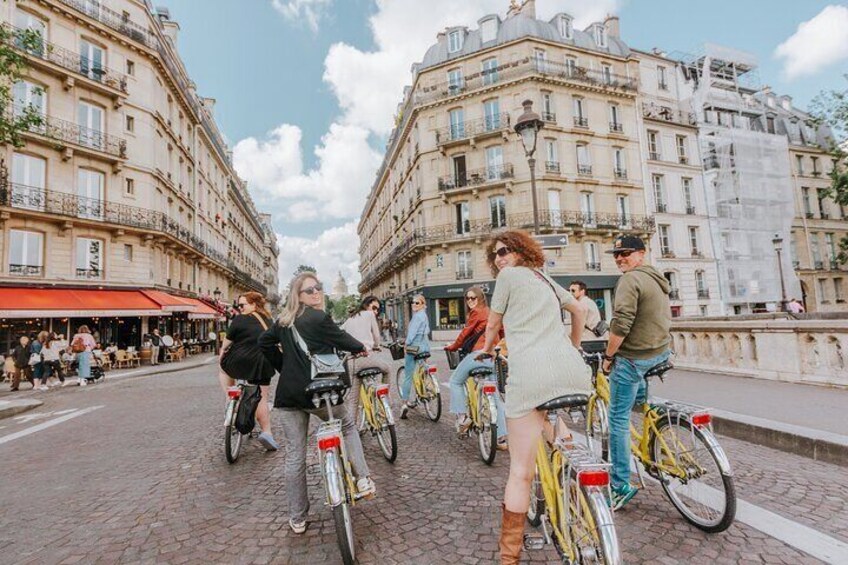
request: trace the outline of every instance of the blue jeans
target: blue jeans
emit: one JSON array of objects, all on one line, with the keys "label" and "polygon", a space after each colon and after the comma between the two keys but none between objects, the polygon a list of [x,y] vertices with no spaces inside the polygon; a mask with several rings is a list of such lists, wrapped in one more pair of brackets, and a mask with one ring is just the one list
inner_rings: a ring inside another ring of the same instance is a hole
[{"label": "blue jeans", "polygon": [[[450,408],[450,412],[454,414],[467,414],[466,390],[465,383],[470,376],[470,371],[474,369],[483,367],[491,369],[493,372],[489,380],[496,382],[496,377],[492,360],[478,361],[474,358],[480,352],[470,352],[458,365],[450,377],[450,389],[451,393]],[[495,404],[497,411],[497,420],[498,434],[499,438],[503,438],[507,436],[507,430],[505,420],[505,415],[503,404],[500,400],[500,395],[495,394]]]},{"label": "blue jeans", "polygon": [[412,384],[412,377],[417,364],[417,362],[412,354],[405,354],[405,369],[404,378],[400,386],[400,395],[403,400],[409,400]]},{"label": "blue jeans", "polygon": [[631,455],[630,414],[635,404],[647,402],[647,388],[644,376],[649,369],[669,358],[671,352],[667,351],[653,358],[641,360],[632,360],[616,356],[609,379],[610,383],[609,425],[610,431],[610,451],[612,470],[612,488],[619,488],[630,483],[630,459]]},{"label": "blue jeans", "polygon": [[76,358],[78,362],[78,377],[87,379],[91,377],[91,361],[92,353],[88,351],[78,353]]}]

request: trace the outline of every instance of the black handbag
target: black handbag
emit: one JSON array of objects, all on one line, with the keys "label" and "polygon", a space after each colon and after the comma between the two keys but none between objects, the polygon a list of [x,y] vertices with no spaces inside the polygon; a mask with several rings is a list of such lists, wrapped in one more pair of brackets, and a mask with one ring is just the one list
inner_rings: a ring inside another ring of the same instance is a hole
[{"label": "black handbag", "polygon": [[460,357],[462,358],[472,352],[474,346],[479,339],[485,332],[485,328],[469,336],[465,339],[457,351],[460,353]]},{"label": "black handbag", "polygon": [[244,391],[236,416],[235,426],[239,433],[244,434],[249,434],[255,428],[255,414],[261,400],[261,388],[257,385],[248,385],[244,387]]}]

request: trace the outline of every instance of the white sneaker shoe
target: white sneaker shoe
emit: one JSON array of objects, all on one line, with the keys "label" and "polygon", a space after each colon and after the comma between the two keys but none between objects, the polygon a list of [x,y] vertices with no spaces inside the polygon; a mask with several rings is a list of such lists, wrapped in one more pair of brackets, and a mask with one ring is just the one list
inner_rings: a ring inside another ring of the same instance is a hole
[{"label": "white sneaker shoe", "polygon": [[79,386],[87,386],[88,382],[87,383],[87,379],[81,378],[79,380]]},{"label": "white sneaker shoe", "polygon": [[307,525],[306,520],[300,521],[295,521],[290,518],[289,525],[292,531],[296,534],[302,534],[306,531]]},{"label": "white sneaker shoe", "polygon": [[363,477],[358,480],[356,484],[358,492],[357,494],[357,498],[371,498],[376,495],[376,486],[373,481],[368,477]]},{"label": "white sneaker shoe", "polygon": [[41,385],[38,390],[43,391],[48,391],[49,389],[49,387],[45,385]]}]

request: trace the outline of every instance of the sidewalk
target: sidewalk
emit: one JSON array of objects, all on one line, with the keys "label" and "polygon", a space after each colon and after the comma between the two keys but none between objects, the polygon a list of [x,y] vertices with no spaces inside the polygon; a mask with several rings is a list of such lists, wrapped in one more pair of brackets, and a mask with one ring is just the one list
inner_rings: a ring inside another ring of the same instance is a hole
[{"label": "sidewalk", "polygon": [[[14,392],[9,391],[9,385],[4,383],[0,392],[0,419],[6,418],[37,407],[43,404],[42,400],[49,395],[65,393],[80,389],[75,384],[64,387],[54,387],[45,392],[41,392],[32,390],[29,383],[21,383],[21,390]],[[120,379],[170,373],[194,368],[213,363],[218,357],[213,353],[206,353],[192,356],[183,361],[131,369],[121,370],[111,370],[106,372],[105,382],[112,382]],[[76,377],[65,379],[71,382],[76,382]]]}]

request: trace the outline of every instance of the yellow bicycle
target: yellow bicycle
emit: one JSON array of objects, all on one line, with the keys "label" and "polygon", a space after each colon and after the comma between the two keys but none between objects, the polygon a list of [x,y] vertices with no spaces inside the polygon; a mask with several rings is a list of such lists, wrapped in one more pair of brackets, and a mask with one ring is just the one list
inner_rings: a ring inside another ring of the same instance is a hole
[{"label": "yellow bicycle", "polygon": [[[496,456],[498,432],[497,425],[497,412],[496,403],[497,385],[489,380],[494,370],[486,367],[479,367],[471,370],[465,384],[467,409],[471,422],[469,430],[477,434],[479,451],[482,461],[488,465],[492,464]],[[468,437],[468,432],[465,432],[464,436]]]},{"label": "yellow bicycle", "polygon": [[[713,533],[725,531],[734,521],[736,508],[736,494],[730,462],[712,431],[711,415],[708,409],[678,402],[652,399],[641,406],[641,432],[632,421],[630,425],[632,455],[640,465],[636,465],[640,485],[644,488],[642,469],[659,482],[671,502],[687,521],[707,532]],[[605,460],[609,461],[609,431],[608,408],[610,400],[610,387],[608,378],[600,369],[602,356],[597,354],[584,355],[584,359],[595,369],[593,378],[594,392],[590,397],[586,417],[586,430],[590,447]],[[661,377],[674,366],[666,360],[645,373],[646,384],[651,377]]]},{"label": "yellow bicycle", "polygon": [[375,368],[366,368],[355,372],[361,380],[358,422],[360,430],[367,428],[376,439],[385,458],[392,463],[397,459],[397,440],[394,419],[388,399],[389,385],[381,383],[382,377],[382,370]]},{"label": "yellow bicycle", "polygon": [[[416,363],[412,378],[412,389],[416,399],[422,403],[428,418],[435,423],[440,419],[442,408],[439,382],[436,376],[437,370],[436,366],[430,365],[427,361],[431,356],[431,352],[423,352],[413,355]],[[394,385],[399,396],[406,369],[402,364],[396,372]],[[409,400],[413,400],[412,393]]]}]

